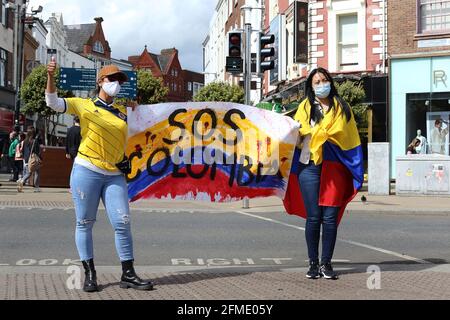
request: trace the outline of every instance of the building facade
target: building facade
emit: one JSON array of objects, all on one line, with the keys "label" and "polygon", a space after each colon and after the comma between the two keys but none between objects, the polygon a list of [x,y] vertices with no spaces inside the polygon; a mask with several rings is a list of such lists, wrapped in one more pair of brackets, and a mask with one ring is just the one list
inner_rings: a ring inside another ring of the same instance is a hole
[{"label": "building facade", "polygon": [[[167,98],[167,102],[182,102],[191,101],[194,93],[194,86],[198,92],[204,84],[204,75],[195,72],[182,69],[178,56],[178,50],[175,48],[166,49],[162,50],[160,54],[154,54],[148,51],[147,46],[146,45],[140,56],[131,56],[127,59],[133,66],[133,70],[143,70],[150,71],[153,76],[161,78],[164,84],[169,90]],[[190,84],[192,90],[188,90]]]},{"label": "building facade", "polygon": [[0,19],[0,134],[1,138],[6,137],[11,130],[13,126],[15,99],[15,78],[14,74],[15,54],[15,34],[14,29],[15,23],[15,19],[13,11],[7,8],[7,3],[11,1],[1,0]]},{"label": "building facade", "polygon": [[[209,32],[203,43],[204,66],[205,82],[207,84],[218,81],[223,81],[231,84],[243,86],[243,77],[240,75],[233,75],[226,72],[225,68],[228,46],[228,32],[238,30],[244,30],[245,23],[243,12],[241,9],[244,5],[252,7],[251,18],[252,31],[251,46],[252,58],[255,59],[258,48],[258,38],[257,33],[262,31],[263,0],[219,0],[217,4],[216,9],[210,23]],[[258,103],[261,99],[262,94],[260,77],[254,74],[252,78],[252,87],[250,100],[254,104]]]},{"label": "building facade", "polygon": [[450,92],[448,78],[450,71],[450,5],[449,1],[397,0],[388,2],[388,22],[389,26],[388,41],[388,47],[390,70],[391,140],[391,177],[396,177],[396,157],[405,154],[406,148],[417,135],[419,129],[422,135],[426,139],[425,154],[440,154],[446,156],[450,156],[448,131],[450,119]]}]

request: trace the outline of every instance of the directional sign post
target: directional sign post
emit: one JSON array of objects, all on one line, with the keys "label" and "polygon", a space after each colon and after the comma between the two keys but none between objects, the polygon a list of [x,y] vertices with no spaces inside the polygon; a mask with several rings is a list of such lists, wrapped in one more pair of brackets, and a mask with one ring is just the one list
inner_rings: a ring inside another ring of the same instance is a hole
[{"label": "directional sign post", "polygon": [[96,89],[96,80],[97,74],[96,69],[72,68],[61,68],[60,72],[59,87],[60,89],[70,91],[90,91]]},{"label": "directional sign post", "polygon": [[137,97],[137,72],[133,71],[121,71],[126,74],[129,80],[129,81],[122,84],[121,86],[121,90],[118,95],[117,97],[120,98],[126,98],[135,100]]},{"label": "directional sign post", "polygon": [[[60,89],[70,91],[90,91],[95,89],[97,84],[97,73],[96,69],[72,68],[61,68],[60,74],[59,87]],[[133,71],[121,71],[126,74],[129,80],[121,85],[121,90],[117,97],[120,98],[126,98],[135,100],[137,97],[137,72]]]}]

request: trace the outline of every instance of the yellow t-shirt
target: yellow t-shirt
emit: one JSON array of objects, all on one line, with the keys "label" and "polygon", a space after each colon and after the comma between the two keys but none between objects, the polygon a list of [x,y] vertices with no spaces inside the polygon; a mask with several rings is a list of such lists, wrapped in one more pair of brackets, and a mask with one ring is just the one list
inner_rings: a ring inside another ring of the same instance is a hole
[{"label": "yellow t-shirt", "polygon": [[[94,99],[76,98],[65,98],[66,109],[65,113],[78,116],[80,120],[81,134],[82,139],[78,151],[78,157],[91,163],[101,169],[112,172],[117,172],[118,170],[115,164],[123,160],[127,140],[128,128],[126,120],[127,109],[123,106],[114,103],[109,105],[98,98]],[[112,108],[112,112],[104,109]]]}]

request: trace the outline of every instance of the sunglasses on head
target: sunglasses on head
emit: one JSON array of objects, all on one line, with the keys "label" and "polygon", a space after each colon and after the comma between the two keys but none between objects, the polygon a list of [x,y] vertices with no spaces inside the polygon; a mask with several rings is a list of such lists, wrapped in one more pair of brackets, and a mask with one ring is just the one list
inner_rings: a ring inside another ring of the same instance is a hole
[{"label": "sunglasses on head", "polygon": [[113,82],[117,81],[121,84],[125,83],[124,82],[121,76],[119,75],[109,75],[111,76],[107,76],[107,77],[110,82]]}]

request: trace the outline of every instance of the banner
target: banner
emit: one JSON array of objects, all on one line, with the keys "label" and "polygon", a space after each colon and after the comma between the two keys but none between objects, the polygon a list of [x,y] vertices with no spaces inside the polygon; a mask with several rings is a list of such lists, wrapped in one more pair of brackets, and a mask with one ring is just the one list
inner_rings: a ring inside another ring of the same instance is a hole
[{"label": "banner", "polygon": [[225,202],[241,200],[246,197],[251,198],[275,196],[284,198],[287,186],[299,130],[299,124],[288,117],[272,112],[248,106],[232,103],[210,102],[208,103],[174,103],[138,106],[135,111],[128,113],[129,135],[126,153],[132,163],[132,172],[127,176],[130,201],[145,199],[201,200],[215,202]]}]

